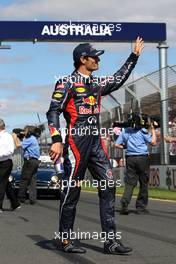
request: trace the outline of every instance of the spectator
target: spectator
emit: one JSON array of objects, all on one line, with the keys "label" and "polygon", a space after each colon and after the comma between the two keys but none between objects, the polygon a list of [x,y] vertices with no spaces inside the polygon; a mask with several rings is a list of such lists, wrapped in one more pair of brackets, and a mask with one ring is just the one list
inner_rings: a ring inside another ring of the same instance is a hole
[{"label": "spectator", "polygon": [[2,212],[3,208],[3,202],[5,194],[6,192],[7,197],[10,201],[11,205],[11,210],[16,210],[14,209],[20,208],[20,204],[17,198],[9,180],[8,181],[13,166],[12,159],[12,155],[14,151],[14,144],[12,136],[5,130],[5,125],[4,121],[0,118],[0,212]]},{"label": "spectator", "polygon": [[124,192],[121,201],[121,214],[128,215],[128,206],[131,200],[134,188],[137,184],[138,180],[140,185],[139,190],[138,196],[136,202],[136,213],[139,214],[149,213],[146,209],[148,202],[148,189],[149,175],[150,161],[148,147],[148,142],[152,145],[156,145],[156,137],[155,130],[153,124],[151,124],[151,128],[147,129],[143,128],[136,128],[128,127],[130,128],[125,128],[118,138],[116,142],[116,147],[123,149],[125,146],[126,152],[126,166],[125,187]]},{"label": "spectator", "polygon": [[22,148],[24,152],[24,163],[22,168],[21,179],[19,187],[19,191],[18,196],[20,200],[21,203],[25,203],[26,195],[27,188],[29,187],[29,196],[30,204],[35,204],[37,196],[36,187],[36,174],[38,169],[39,163],[40,152],[39,145],[37,139],[33,134],[32,131],[33,127],[31,126],[26,126],[24,129],[24,138],[21,142],[16,133],[13,133],[12,136],[13,136],[16,147],[22,147]]}]

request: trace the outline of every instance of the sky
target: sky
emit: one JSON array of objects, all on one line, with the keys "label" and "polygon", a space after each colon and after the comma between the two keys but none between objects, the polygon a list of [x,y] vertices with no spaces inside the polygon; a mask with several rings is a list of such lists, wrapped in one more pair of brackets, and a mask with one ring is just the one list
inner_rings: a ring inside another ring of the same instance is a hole
[{"label": "sky", "polygon": [[[27,124],[38,123],[38,112],[41,122],[47,121],[45,115],[48,108],[56,77],[69,74],[73,71],[72,50],[78,43],[38,43],[34,44],[29,42],[9,42],[2,44],[7,44],[11,46],[11,50],[0,50],[0,118],[3,118],[9,131],[16,127],[22,127]],[[163,22],[167,24],[168,61],[168,65],[172,66],[176,64],[176,35],[175,31],[176,25],[175,13],[176,7],[176,2],[173,0],[166,1],[162,0],[148,1],[144,0],[136,1],[124,0],[123,2],[115,0],[103,1],[100,0],[84,2],[80,0],[73,1],[43,0],[0,0],[0,20],[34,21],[36,19],[39,21],[75,21],[132,22]],[[96,74],[97,75],[113,74],[123,63],[131,52],[132,48],[131,43],[99,43],[93,45],[106,51],[101,57],[100,68]],[[133,74],[133,78],[138,78],[158,69],[158,54],[157,43],[153,44],[146,43],[145,47]],[[117,96],[120,101],[120,91]]]}]

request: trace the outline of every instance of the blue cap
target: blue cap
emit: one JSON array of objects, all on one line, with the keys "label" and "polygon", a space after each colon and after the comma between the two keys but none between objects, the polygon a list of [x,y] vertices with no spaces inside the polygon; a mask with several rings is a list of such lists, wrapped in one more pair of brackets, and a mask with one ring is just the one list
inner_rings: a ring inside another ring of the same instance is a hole
[{"label": "blue cap", "polygon": [[81,56],[91,56],[89,57],[99,56],[103,54],[104,52],[104,50],[98,50],[93,47],[92,46],[90,43],[82,43],[84,44],[79,44],[78,47],[77,45],[73,51],[73,59],[74,61],[78,61],[79,60]]}]

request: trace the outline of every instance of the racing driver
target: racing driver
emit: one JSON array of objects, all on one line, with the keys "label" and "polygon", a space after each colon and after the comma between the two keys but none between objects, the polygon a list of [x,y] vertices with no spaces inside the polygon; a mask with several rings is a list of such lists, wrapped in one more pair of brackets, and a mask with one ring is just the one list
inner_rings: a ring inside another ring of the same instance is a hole
[{"label": "racing driver", "polygon": [[[144,42],[142,38],[138,37],[135,43],[134,50],[130,55],[124,64],[113,76],[102,79],[95,78],[91,73],[98,69],[98,64],[100,60],[99,56],[103,54],[105,50],[98,50],[88,43],[79,44],[73,51],[73,57],[75,70],[71,75],[62,79],[58,80],[55,86],[47,116],[48,124],[52,140],[52,145],[49,152],[51,158],[55,163],[62,155],[64,158],[64,173],[61,179],[69,183],[61,190],[60,214],[59,225],[59,233],[62,243],[62,248],[64,252],[75,253],[83,253],[87,251],[83,248],[75,245],[75,241],[70,238],[70,233],[73,229],[76,211],[76,206],[79,199],[81,187],[79,183],[83,180],[86,169],[88,168],[94,178],[97,182],[113,180],[112,169],[108,156],[106,148],[100,134],[99,119],[101,101],[101,97],[119,89],[127,79],[135,66],[139,56],[144,46]],[[132,248],[124,246],[121,241],[116,238],[115,215],[115,186],[107,184],[105,189],[98,188],[102,232],[107,235],[104,244],[104,253],[111,254],[125,254],[133,250]],[[59,117],[62,112],[67,124],[68,131],[63,148],[62,139]]]}]

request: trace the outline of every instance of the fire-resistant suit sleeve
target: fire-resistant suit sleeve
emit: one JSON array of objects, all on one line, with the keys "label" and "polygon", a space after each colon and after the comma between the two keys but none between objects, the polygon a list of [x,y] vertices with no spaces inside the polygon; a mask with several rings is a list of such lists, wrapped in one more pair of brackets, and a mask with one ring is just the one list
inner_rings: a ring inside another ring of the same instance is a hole
[{"label": "fire-resistant suit sleeve", "polygon": [[68,85],[60,81],[58,81],[55,86],[55,89],[52,95],[52,97],[49,109],[47,113],[46,114],[48,122],[48,126],[50,131],[50,133],[52,140],[53,143],[58,142],[62,142],[62,138],[60,128],[60,114],[62,113],[66,106],[68,98],[69,93],[69,89]]},{"label": "fire-resistant suit sleeve", "polygon": [[102,96],[109,94],[114,91],[118,90],[125,82],[128,78],[136,64],[138,59],[138,57],[135,53],[131,53],[130,55],[124,64],[113,76],[109,77],[108,77],[103,81],[100,84],[102,88],[101,93]]}]

